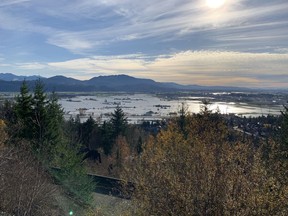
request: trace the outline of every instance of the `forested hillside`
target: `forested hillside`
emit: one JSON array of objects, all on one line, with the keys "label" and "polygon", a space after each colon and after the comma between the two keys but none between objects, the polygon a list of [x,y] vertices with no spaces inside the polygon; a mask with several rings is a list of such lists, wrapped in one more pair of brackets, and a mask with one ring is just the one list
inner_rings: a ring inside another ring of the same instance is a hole
[{"label": "forested hillside", "polygon": [[[83,208],[82,215],[105,215],[105,212],[94,208],[92,193],[97,185],[86,174],[91,173],[120,178],[128,182],[128,188],[123,182],[123,193],[132,198],[123,215],[269,215],[288,215],[288,205],[288,110],[285,106],[280,118],[264,117],[256,119],[264,124],[278,124],[266,137],[248,135],[233,129],[233,122],[216,112],[209,110],[208,103],[204,102],[200,114],[189,114],[184,103],[176,116],[166,121],[146,122],[140,125],[128,125],[127,118],[121,107],[117,106],[110,119],[102,123],[96,121],[91,117],[85,122],[81,122],[79,118],[65,120],[63,116],[63,108],[59,105],[56,93],[46,94],[44,84],[38,80],[32,90],[25,81],[21,84],[20,93],[14,100],[6,100],[0,108],[0,211],[12,215],[68,215],[56,198],[59,191]],[[134,188],[131,192],[131,182]]]}]

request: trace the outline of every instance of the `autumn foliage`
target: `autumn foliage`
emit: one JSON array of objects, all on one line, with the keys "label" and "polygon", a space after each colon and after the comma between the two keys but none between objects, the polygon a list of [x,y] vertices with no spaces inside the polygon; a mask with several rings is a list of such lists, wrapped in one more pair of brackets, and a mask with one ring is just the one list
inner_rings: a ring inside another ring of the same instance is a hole
[{"label": "autumn foliage", "polygon": [[[288,215],[288,191],[287,180],[283,175],[284,162],[277,159],[276,155],[277,149],[277,144],[267,141],[265,145],[254,146],[252,138],[244,141],[241,139],[234,141],[229,140],[229,131],[224,121],[218,115],[206,112],[196,115],[186,116],[184,135],[183,130],[176,121],[170,123],[167,129],[160,132],[156,138],[152,138],[145,146],[141,155],[126,171],[125,177],[135,183],[135,190],[132,199],[134,204],[131,210],[131,215]],[[269,151],[264,158],[264,153],[268,144],[274,151]]]},{"label": "autumn foliage", "polygon": [[7,134],[5,130],[6,126],[4,121],[1,119],[0,120],[0,149],[4,147],[4,144],[7,139]]}]

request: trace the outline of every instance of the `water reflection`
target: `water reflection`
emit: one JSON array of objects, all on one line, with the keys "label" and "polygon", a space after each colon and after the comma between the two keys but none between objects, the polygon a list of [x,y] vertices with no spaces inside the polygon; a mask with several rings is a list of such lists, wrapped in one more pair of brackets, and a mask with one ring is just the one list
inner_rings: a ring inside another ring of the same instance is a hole
[{"label": "water reflection", "polygon": [[[137,94],[107,95],[103,95],[87,96],[76,96],[72,98],[63,98],[59,101],[62,105],[66,113],[66,116],[70,116],[75,117],[78,113],[84,118],[91,116],[94,118],[108,119],[118,104],[124,111],[130,120],[135,122],[140,119],[151,118],[162,118],[169,117],[176,114],[184,102],[187,106],[189,112],[194,113],[200,112],[202,105],[202,99],[212,99],[208,97],[192,97],[188,99],[181,97],[177,99],[166,99],[160,98],[154,95],[142,94]],[[215,111],[218,110],[223,114],[231,114],[231,113],[243,116],[256,116],[272,114],[273,115],[279,115],[281,108],[280,106],[268,107],[263,107],[230,101],[231,102],[214,102],[209,105],[210,109]]]}]

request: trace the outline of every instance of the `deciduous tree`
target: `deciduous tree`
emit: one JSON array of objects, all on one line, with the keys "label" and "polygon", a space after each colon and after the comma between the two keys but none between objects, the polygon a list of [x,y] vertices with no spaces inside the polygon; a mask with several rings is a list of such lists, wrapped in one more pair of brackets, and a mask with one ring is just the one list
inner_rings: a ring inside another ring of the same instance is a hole
[{"label": "deciduous tree", "polygon": [[255,148],[248,138],[245,143],[241,141],[228,142],[228,129],[225,122],[217,115],[205,109],[201,114],[189,116],[186,127],[187,137],[182,132],[177,123],[171,123],[166,130],[161,131],[156,138],[152,138],[144,147],[141,157],[128,168],[126,174],[126,179],[135,183],[136,188],[132,198],[134,205],[132,209],[132,215],[284,215],[288,213],[287,181],[280,181],[280,175],[268,171],[263,160],[261,148]]}]

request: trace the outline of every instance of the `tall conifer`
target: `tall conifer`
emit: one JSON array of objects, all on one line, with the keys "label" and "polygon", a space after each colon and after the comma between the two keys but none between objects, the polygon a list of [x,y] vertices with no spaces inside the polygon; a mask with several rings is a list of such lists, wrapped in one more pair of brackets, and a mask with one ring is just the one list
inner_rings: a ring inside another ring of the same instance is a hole
[{"label": "tall conifer", "polygon": [[18,135],[22,138],[31,139],[32,135],[31,127],[32,125],[32,121],[31,117],[32,113],[32,96],[29,92],[29,89],[26,81],[24,80],[22,84],[20,89],[20,93],[16,98],[16,102],[15,111],[18,121],[20,125],[20,130]]}]

